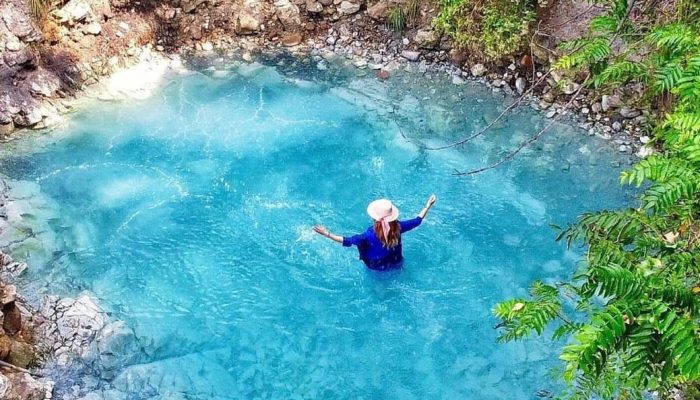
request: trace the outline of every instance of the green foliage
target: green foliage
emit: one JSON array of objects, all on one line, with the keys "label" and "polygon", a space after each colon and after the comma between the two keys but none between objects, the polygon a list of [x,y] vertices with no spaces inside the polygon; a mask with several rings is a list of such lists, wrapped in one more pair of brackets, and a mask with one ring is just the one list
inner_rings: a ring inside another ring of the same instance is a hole
[{"label": "green foliage", "polygon": [[397,33],[401,32],[408,27],[409,23],[415,20],[418,16],[420,10],[420,6],[418,0],[411,0],[401,5],[396,5],[391,8],[387,16],[386,23],[387,27]]},{"label": "green foliage", "polygon": [[[663,397],[678,385],[697,389],[700,379],[700,6],[696,2],[678,1],[676,21],[671,23],[646,15],[643,23],[628,21],[632,1],[609,0],[607,13],[593,19],[588,36],[562,45],[567,54],[556,63],[558,68],[588,71],[592,75],[589,84],[604,90],[628,82],[641,82],[647,86],[647,99],[658,95],[671,100],[654,125],[654,142],[659,148],[659,154],[645,158],[620,175],[621,183],[642,188],[637,208],[583,214],[578,221],[562,231],[558,238],[570,246],[582,242],[587,245],[586,259],[572,281],[555,286],[544,296],[533,291],[532,298],[508,300],[496,306],[494,313],[500,318],[501,340],[520,340],[531,334],[543,334],[550,325],[554,330],[553,339],[568,339],[560,357],[564,363],[563,378],[570,384],[561,397],[583,399],[641,398],[649,391],[656,391]],[[562,305],[572,302],[575,310],[564,314]]]},{"label": "green foliage", "polygon": [[407,19],[406,15],[404,11],[401,7],[396,6],[391,9],[388,14],[386,21],[387,27],[396,32],[400,32],[404,30],[407,25]]},{"label": "green foliage", "polygon": [[478,55],[494,58],[499,58],[512,54],[522,48],[530,34],[530,29],[535,17],[536,0],[439,0],[440,8],[439,13],[434,22],[436,29],[452,37],[458,45]]}]

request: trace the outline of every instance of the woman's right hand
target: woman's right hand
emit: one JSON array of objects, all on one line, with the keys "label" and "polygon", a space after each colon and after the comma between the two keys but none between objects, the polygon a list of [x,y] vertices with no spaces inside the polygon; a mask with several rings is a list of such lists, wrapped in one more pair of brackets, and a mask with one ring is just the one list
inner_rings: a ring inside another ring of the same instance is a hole
[{"label": "woman's right hand", "polygon": [[428,208],[433,206],[437,199],[435,195],[433,193],[429,198],[426,203],[426,207]]}]

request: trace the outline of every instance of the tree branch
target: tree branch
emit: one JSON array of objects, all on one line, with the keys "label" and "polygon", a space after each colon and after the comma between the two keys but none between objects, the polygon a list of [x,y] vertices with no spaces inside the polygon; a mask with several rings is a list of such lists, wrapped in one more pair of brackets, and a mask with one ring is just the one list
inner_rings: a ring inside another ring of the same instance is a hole
[{"label": "tree branch", "polygon": [[[556,114],[549,123],[534,135],[521,143],[518,147],[496,162],[487,166],[465,172],[456,171],[454,175],[458,176],[471,175],[489,170],[499,166],[510,160],[514,157],[528,145],[536,141],[556,122],[561,114]],[[565,109],[570,106],[584,88],[585,84],[589,79],[591,75],[589,73],[584,80],[583,84],[581,84],[579,88],[571,97],[571,98],[564,107]]]}]

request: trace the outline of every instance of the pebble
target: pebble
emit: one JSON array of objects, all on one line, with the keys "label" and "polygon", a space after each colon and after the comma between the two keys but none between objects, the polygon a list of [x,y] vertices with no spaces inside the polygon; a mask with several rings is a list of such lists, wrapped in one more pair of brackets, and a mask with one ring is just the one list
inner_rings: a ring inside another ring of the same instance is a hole
[{"label": "pebble", "polygon": [[641,136],[639,139],[642,144],[646,144],[650,141],[650,137],[648,136]]},{"label": "pebble", "polygon": [[556,114],[557,113],[556,110],[552,109],[553,110],[548,111],[546,115],[546,118],[550,118],[550,119],[554,117]]},{"label": "pebble", "polygon": [[328,36],[326,39],[326,43],[331,46],[333,46],[335,45],[337,40],[336,37],[332,36]]},{"label": "pebble", "polygon": [[453,75],[452,79],[452,83],[456,85],[461,85],[465,84],[465,80],[459,76],[457,75]]},{"label": "pebble", "polygon": [[618,132],[622,129],[622,125],[619,121],[615,121],[614,123],[613,121],[612,128],[613,130]]}]

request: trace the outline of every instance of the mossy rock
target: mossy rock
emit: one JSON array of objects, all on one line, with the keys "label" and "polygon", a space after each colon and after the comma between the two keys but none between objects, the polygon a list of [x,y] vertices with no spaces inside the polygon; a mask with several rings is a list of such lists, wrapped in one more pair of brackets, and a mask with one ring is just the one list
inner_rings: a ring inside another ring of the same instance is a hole
[{"label": "mossy rock", "polygon": [[35,358],[35,351],[33,346],[27,343],[18,341],[12,341],[11,349],[7,362],[22,368],[26,368],[31,365]]}]

